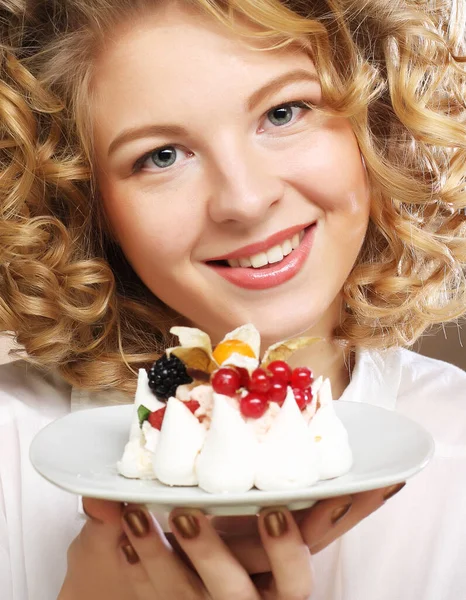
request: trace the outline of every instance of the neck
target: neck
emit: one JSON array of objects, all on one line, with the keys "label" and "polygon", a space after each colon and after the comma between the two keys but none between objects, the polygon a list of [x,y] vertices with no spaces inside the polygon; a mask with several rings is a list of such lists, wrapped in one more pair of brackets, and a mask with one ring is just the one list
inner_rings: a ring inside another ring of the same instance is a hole
[{"label": "neck", "polygon": [[[333,333],[336,324],[340,322],[342,306],[341,299],[337,298],[321,320],[314,326],[294,337],[306,336],[317,337],[322,340],[313,345],[296,352],[290,357],[289,362],[292,367],[301,366],[308,366],[312,371],[315,378],[320,376],[330,379],[333,398],[339,398],[349,384],[350,379],[352,355],[348,349],[333,339]],[[263,348],[268,347],[265,342]]]},{"label": "neck", "polygon": [[290,365],[293,367],[306,365],[311,369],[315,378],[321,376],[324,378],[329,378],[332,386],[332,394],[334,399],[340,398],[350,381],[350,366],[351,358],[348,350],[338,343],[334,341],[323,340],[310,347],[296,352],[289,360]]}]

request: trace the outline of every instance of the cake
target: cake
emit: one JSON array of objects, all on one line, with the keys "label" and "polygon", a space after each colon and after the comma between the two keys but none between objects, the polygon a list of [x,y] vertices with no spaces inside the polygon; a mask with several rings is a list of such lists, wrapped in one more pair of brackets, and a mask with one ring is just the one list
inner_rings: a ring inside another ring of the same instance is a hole
[{"label": "cake", "polygon": [[214,349],[208,335],[197,328],[175,327],[170,332],[178,337],[180,346],[168,349],[149,371],[140,368],[129,439],[117,467],[119,473],[126,478],[155,479],[168,486],[198,486],[209,493],[242,493],[254,488],[270,491],[308,487],[320,480],[337,477],[349,471],[353,462],[347,432],[335,412],[329,379],[315,378],[306,366],[292,369],[286,361],[296,350],[317,342],[316,338],[303,337],[275,344],[268,349],[260,361],[260,334],[250,323],[231,331]]}]

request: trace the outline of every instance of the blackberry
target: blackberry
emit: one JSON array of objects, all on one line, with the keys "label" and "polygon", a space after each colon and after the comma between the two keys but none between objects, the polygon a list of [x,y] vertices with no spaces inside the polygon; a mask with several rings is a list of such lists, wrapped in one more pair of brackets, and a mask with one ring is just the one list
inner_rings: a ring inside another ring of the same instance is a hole
[{"label": "blackberry", "polygon": [[193,380],[187,373],[185,364],[173,354],[169,357],[164,355],[154,363],[149,371],[148,375],[149,387],[159,400],[168,400],[168,398],[175,395],[178,386],[192,382]]}]

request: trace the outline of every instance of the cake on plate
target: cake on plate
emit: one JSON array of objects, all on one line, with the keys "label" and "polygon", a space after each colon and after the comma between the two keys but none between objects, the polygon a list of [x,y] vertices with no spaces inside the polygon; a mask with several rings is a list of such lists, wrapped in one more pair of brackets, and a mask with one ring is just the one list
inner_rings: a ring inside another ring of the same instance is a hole
[{"label": "cake on plate", "polygon": [[349,471],[352,465],[352,455],[347,432],[335,412],[329,379],[315,379],[307,367],[291,368],[287,360],[295,351],[316,342],[316,338],[303,337],[278,343],[268,348],[260,361],[260,335],[253,325],[248,324],[231,331],[214,349],[208,335],[197,328],[175,327],[170,332],[178,337],[180,346],[168,349],[149,371],[140,368],[129,439],[117,467],[119,473],[126,478],[155,479],[168,486],[197,486],[210,493],[242,493],[254,488],[270,491],[308,487],[320,480],[337,477]]}]

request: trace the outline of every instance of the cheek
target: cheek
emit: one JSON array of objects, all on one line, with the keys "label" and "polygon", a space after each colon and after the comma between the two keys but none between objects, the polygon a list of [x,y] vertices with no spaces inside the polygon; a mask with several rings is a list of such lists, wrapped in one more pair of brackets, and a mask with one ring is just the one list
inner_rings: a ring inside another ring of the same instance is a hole
[{"label": "cheek", "polygon": [[136,195],[129,190],[110,190],[106,189],[104,199],[104,207],[112,228],[114,236],[128,259],[138,273],[146,278],[147,274],[156,270],[160,272],[168,270],[174,263],[189,257],[191,249],[195,243],[196,231],[196,219],[185,210],[180,212],[178,204],[168,198],[161,203],[155,194],[138,192]]},{"label": "cheek", "polygon": [[339,126],[325,128],[316,134],[294,161],[290,177],[293,181],[293,185],[310,201],[326,215],[336,215],[349,219],[366,219],[370,209],[370,199],[366,173],[356,139],[349,125],[343,123]]}]

